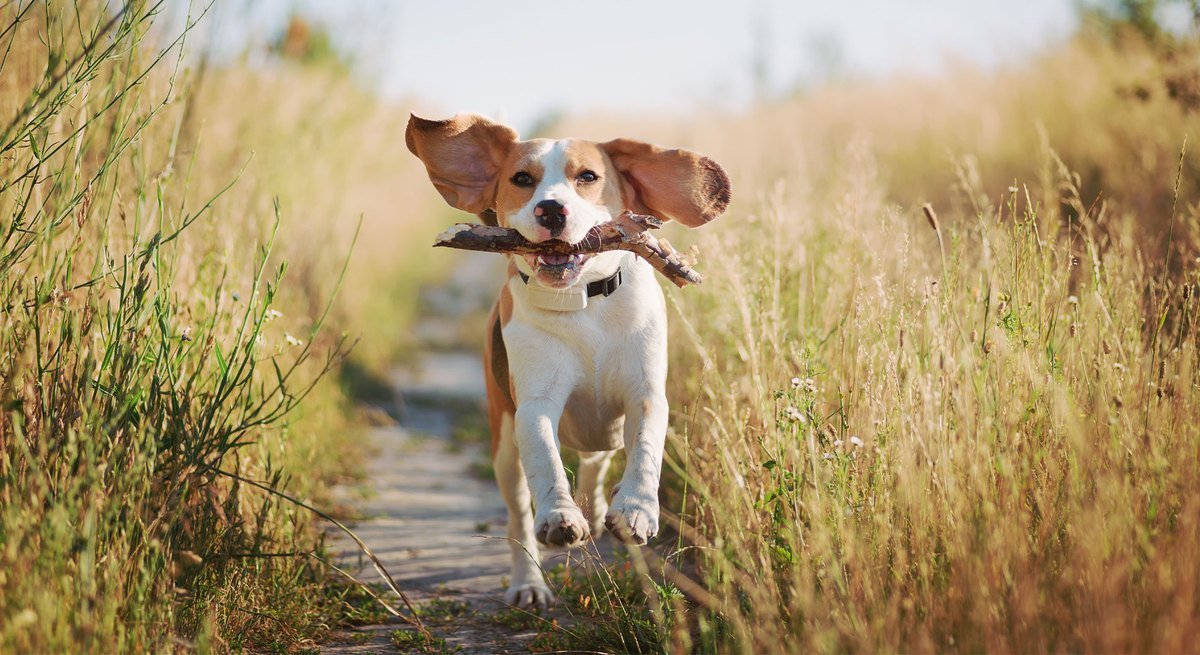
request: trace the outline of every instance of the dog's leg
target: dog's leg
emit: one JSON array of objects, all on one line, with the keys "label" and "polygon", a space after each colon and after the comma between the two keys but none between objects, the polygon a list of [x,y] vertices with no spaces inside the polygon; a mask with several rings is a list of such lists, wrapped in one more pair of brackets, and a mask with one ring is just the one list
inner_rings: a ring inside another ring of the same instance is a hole
[{"label": "dog's leg", "polygon": [[515,399],[514,438],[535,508],[534,533],[539,542],[553,546],[577,546],[590,537],[590,527],[572,498],[569,484],[560,454],[560,442],[557,432],[568,400],[582,375],[578,356],[546,332],[511,323],[503,336],[509,347],[509,361]]},{"label": "dog's leg", "polygon": [[588,519],[593,533],[598,533],[603,527],[604,517],[608,509],[608,505],[604,490],[604,480],[614,451],[599,451],[597,452],[581,452],[575,492],[577,503]]},{"label": "dog's leg", "polygon": [[544,608],[554,602],[554,596],[546,583],[540,567],[540,557],[538,545],[535,540],[529,490],[513,436],[513,416],[505,414],[503,418],[497,453],[494,462],[496,479],[508,510],[508,524],[507,533],[512,559],[512,573],[509,586],[505,594],[505,602],[523,608]]},{"label": "dog's leg", "polygon": [[624,431],[627,464],[605,518],[605,524],[609,531],[621,540],[642,544],[657,533],[659,513],[658,491],[668,418],[668,408],[665,394],[653,393],[633,399],[627,404]]},{"label": "dog's leg", "polygon": [[581,511],[572,498],[569,485],[561,458],[556,430],[565,404],[565,393],[560,402],[543,396],[518,401],[515,419],[515,440],[535,507],[534,529],[537,540],[546,545],[571,547],[579,545],[590,538],[590,528]]}]

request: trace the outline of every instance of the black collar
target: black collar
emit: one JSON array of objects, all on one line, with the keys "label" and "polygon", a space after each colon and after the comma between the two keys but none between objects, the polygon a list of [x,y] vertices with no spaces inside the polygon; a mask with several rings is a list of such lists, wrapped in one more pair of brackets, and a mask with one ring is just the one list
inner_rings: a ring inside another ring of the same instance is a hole
[{"label": "black collar", "polygon": [[[622,274],[619,268],[615,273],[605,278],[589,283],[586,288],[588,297],[594,297],[599,295],[607,297],[614,293],[622,283]],[[520,271],[517,272],[524,283],[528,284],[529,280],[529,276]]]}]

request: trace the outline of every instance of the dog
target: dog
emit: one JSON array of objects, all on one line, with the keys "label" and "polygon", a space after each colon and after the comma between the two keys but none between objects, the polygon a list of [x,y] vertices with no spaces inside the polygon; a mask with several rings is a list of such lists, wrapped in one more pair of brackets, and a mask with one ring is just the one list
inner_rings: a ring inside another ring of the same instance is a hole
[{"label": "dog", "polygon": [[[629,252],[614,251],[591,255],[531,256],[510,254],[507,277],[489,317],[484,364],[495,475],[509,513],[507,532],[512,552],[512,573],[504,601],[521,608],[543,608],[556,601],[541,572],[538,545],[576,547],[604,528],[623,541],[643,545],[658,532],[660,472],[668,423],[666,306],[653,267]],[[575,139],[521,141],[514,129],[470,113],[430,121],[412,114],[406,130],[406,145],[423,163],[434,186],[449,205],[478,216],[484,223],[514,228],[532,243],[558,239],[575,245],[593,228],[627,210],[698,228],[723,214],[731,200],[730,178],[716,162],[697,153],[626,139],[598,142]],[[626,451],[626,467],[609,503],[603,489],[610,458],[622,446]],[[573,496],[561,457],[561,447],[577,450],[580,459]]]}]

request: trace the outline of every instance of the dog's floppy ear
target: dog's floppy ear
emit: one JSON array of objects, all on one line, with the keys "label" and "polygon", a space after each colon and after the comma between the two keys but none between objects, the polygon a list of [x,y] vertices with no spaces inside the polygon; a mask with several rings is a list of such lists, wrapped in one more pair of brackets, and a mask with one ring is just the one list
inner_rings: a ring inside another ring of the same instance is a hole
[{"label": "dog's floppy ear", "polygon": [[409,150],[425,163],[431,181],[442,196],[453,207],[475,214],[489,210],[494,202],[498,175],[509,150],[518,138],[517,131],[474,114],[459,114],[449,119],[437,121],[425,119],[412,114],[406,130],[406,142]]},{"label": "dog's floppy ear", "polygon": [[693,152],[680,149],[665,149],[651,144],[625,139],[617,139],[600,145],[623,176],[622,192],[627,208],[632,211],[652,214],[660,218],[675,220],[689,227],[698,227],[720,216],[727,208],[731,198],[731,186],[725,171],[713,160]]}]

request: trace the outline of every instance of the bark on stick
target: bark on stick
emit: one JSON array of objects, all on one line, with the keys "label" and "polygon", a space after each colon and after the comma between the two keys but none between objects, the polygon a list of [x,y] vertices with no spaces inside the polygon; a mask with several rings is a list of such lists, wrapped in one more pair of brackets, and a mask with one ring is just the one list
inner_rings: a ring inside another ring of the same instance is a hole
[{"label": "bark on stick", "polygon": [[659,240],[648,231],[662,227],[663,221],[655,217],[625,212],[612,220],[594,227],[580,243],[574,245],[563,241],[554,240],[538,243],[530,242],[514,229],[503,227],[461,223],[454,225],[437,237],[433,246],[497,253],[529,255],[540,254],[593,254],[616,250],[626,250],[637,254],[679,287],[702,282],[702,276],[684,262],[677,251],[665,240]]}]

